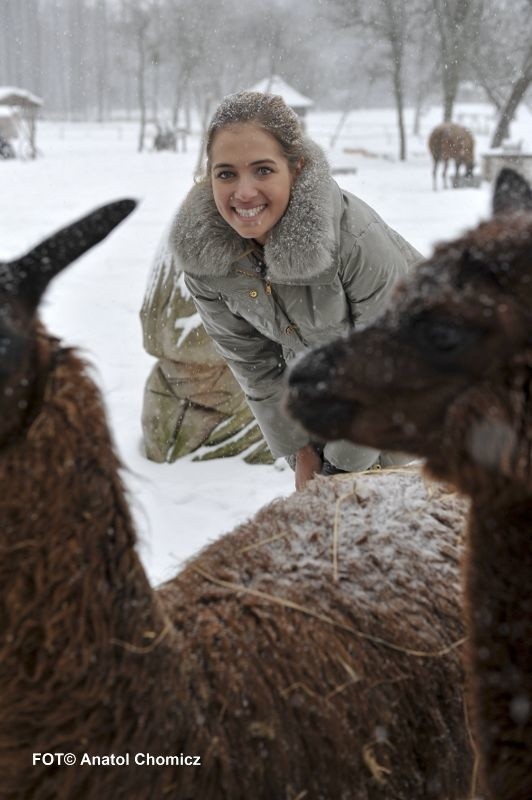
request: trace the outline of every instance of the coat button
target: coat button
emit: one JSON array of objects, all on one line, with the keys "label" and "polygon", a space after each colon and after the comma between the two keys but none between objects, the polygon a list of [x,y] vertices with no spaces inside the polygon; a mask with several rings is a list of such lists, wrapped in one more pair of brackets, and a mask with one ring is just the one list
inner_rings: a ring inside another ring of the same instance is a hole
[{"label": "coat button", "polygon": [[294,324],[291,324],[287,326],[285,330],[285,333],[289,335],[292,334],[296,327]]},{"label": "coat button", "polygon": [[255,298],[258,296],[258,292],[255,290],[249,290],[249,295],[251,298]]}]

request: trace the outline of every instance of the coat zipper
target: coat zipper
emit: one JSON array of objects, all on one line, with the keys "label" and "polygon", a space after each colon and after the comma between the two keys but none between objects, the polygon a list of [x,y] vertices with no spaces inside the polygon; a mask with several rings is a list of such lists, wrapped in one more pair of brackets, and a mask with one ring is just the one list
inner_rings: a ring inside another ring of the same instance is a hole
[{"label": "coat zipper", "polygon": [[309,346],[300,333],[297,325],[289,317],[284,306],[273,287],[270,279],[264,276],[266,265],[263,259],[254,252],[251,255],[252,260],[260,269],[260,279],[263,283],[265,292],[267,295],[271,296],[275,304],[279,307],[285,318],[287,323],[284,332],[287,334],[295,334],[300,342],[305,347]]}]

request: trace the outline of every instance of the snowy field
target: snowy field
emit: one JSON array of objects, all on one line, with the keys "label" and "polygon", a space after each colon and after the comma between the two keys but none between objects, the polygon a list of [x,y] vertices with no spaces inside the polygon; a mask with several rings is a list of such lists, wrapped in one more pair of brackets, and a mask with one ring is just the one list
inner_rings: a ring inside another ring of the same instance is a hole
[{"label": "snowy field", "polygon": [[[191,185],[199,144],[198,135],[191,135],[187,153],[136,153],[137,127],[134,123],[40,123],[37,143],[43,155],[34,162],[0,162],[0,259],[12,259],[60,226],[110,200],[128,196],[141,200],[137,211],[105,241],[58,278],[48,292],[42,315],[50,330],[81,349],[95,366],[95,376],[103,391],[112,428],[122,460],[138,526],[143,561],[154,584],[172,576],[182,560],[250,515],[272,498],[292,492],[294,475],[282,466],[248,466],[238,458],[197,464],[189,457],[169,466],[148,462],[142,454],[140,419],[143,385],[153,360],[142,351],[139,311],[151,261],[163,229]],[[367,150],[377,157],[352,155],[357,173],[338,177],[339,184],[363,198],[426,256],[436,241],[453,237],[488,214],[491,187],[433,193],[426,141],[430,129],[442,118],[437,108],[424,116],[421,137],[409,137],[409,161],[402,164],[395,159],[398,151],[394,110],[356,111],[350,115],[335,146],[339,154],[346,148]],[[326,147],[341,115],[333,112],[309,115],[308,133]],[[531,114],[524,108],[512,129],[512,139],[520,140],[532,135]],[[478,153],[486,152],[489,138],[488,107],[479,114]]]}]

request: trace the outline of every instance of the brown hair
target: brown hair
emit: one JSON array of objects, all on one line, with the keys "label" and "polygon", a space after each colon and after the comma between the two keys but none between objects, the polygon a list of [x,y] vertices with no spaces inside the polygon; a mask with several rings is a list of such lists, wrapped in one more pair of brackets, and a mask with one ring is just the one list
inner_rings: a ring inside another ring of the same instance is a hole
[{"label": "brown hair", "polygon": [[251,122],[256,124],[274,137],[279,144],[292,171],[296,168],[297,163],[303,155],[304,148],[303,139],[303,130],[298,116],[285,102],[281,96],[267,93],[248,91],[243,91],[226,96],[219,105],[212,118],[205,137],[205,150],[207,157],[206,172],[202,179],[209,178],[212,146],[216,132],[228,126]]}]

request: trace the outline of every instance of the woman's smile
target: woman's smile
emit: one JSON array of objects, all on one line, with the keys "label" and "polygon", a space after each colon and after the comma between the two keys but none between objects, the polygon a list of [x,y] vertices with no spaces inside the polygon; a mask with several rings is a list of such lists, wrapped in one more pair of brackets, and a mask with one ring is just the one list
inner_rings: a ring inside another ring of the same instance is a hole
[{"label": "woman's smile", "polygon": [[256,217],[266,208],[266,204],[262,204],[253,208],[245,208],[235,207],[235,210],[239,217],[246,218],[250,219]]}]

